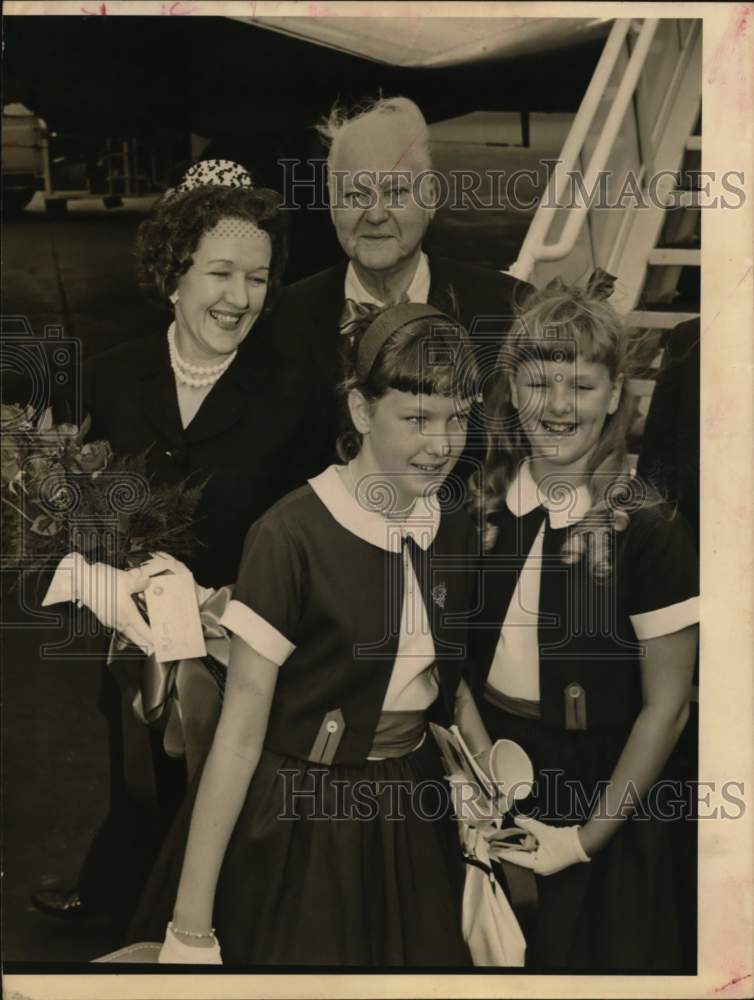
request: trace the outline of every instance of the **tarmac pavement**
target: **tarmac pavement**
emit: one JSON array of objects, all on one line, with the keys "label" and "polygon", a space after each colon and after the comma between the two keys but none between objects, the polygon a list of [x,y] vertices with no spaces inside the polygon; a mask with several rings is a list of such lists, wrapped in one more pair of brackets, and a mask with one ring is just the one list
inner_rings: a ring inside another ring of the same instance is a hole
[{"label": "tarmac pavement", "polygon": [[[104,637],[79,637],[66,646],[70,616],[59,608],[40,614],[37,595],[29,588],[12,590],[13,574],[2,574],[3,852],[3,962],[85,962],[119,945],[108,924],[70,927],[40,915],[30,904],[30,891],[46,884],[74,885],[91,838],[107,811],[109,783],[106,722],[96,707],[104,645]],[[137,227],[150,203],[146,199],[127,201],[124,207],[106,211],[96,199],[72,203],[66,217],[48,220],[38,195],[28,210],[3,225],[3,331],[43,342],[57,327],[66,341],[72,338],[80,358],[165,326],[164,315],[137,285],[132,251]]]}]

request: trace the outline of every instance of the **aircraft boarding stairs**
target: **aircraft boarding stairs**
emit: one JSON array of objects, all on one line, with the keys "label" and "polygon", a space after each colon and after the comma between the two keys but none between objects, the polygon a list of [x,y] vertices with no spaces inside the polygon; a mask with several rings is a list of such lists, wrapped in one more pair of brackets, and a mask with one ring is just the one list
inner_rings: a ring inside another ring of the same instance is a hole
[{"label": "aircraft boarding stairs", "polygon": [[701,75],[702,33],[699,19],[648,19],[615,21],[560,156],[511,272],[541,287],[558,274],[567,282],[583,283],[597,265],[618,278],[611,302],[648,344],[646,377],[631,380],[638,409],[631,447],[637,451],[661,356],[658,350],[663,336],[676,325],[700,315],[700,194],[697,183],[701,156]]}]

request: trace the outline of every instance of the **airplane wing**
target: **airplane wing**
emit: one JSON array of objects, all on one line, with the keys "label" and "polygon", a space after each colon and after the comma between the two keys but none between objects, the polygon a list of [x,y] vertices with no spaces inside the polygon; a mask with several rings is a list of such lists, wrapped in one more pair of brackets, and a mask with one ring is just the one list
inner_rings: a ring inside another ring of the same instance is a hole
[{"label": "airplane wing", "polygon": [[233,19],[375,62],[406,68],[438,68],[518,56],[568,47],[608,34],[611,18],[589,18],[441,17],[400,17],[378,16],[348,17],[250,16]]}]

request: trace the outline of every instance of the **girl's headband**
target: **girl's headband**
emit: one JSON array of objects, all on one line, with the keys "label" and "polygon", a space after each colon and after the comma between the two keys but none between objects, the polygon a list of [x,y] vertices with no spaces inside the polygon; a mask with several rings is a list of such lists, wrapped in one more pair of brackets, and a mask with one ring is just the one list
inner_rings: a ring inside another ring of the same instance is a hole
[{"label": "girl's headband", "polygon": [[362,382],[367,379],[380,351],[390,336],[409,323],[417,320],[437,318],[448,321],[449,317],[438,309],[428,304],[404,302],[385,310],[378,315],[366,330],[358,346],[355,366],[357,376]]}]

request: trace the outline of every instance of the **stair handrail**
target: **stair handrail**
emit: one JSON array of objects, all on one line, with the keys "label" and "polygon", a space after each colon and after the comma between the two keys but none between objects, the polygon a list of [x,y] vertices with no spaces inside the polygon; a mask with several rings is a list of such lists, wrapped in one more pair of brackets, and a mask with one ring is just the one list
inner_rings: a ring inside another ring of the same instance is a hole
[{"label": "stair handrail", "polygon": [[[560,156],[524,241],[520,255],[509,271],[517,278],[528,279],[536,263],[541,260],[561,260],[573,250],[589,208],[589,204],[581,204],[570,209],[562,234],[556,243],[547,244],[545,240],[566,185],[568,177],[583,150],[584,144],[622,49],[623,43],[632,25],[631,19],[619,19],[613,25],[577,114],[566,139]],[[636,43],[614,98],[604,126],[589,163],[584,186],[589,192],[597,176],[604,168],[635,90],[652,41],[659,25],[659,18],[646,18],[640,28]]]}]

